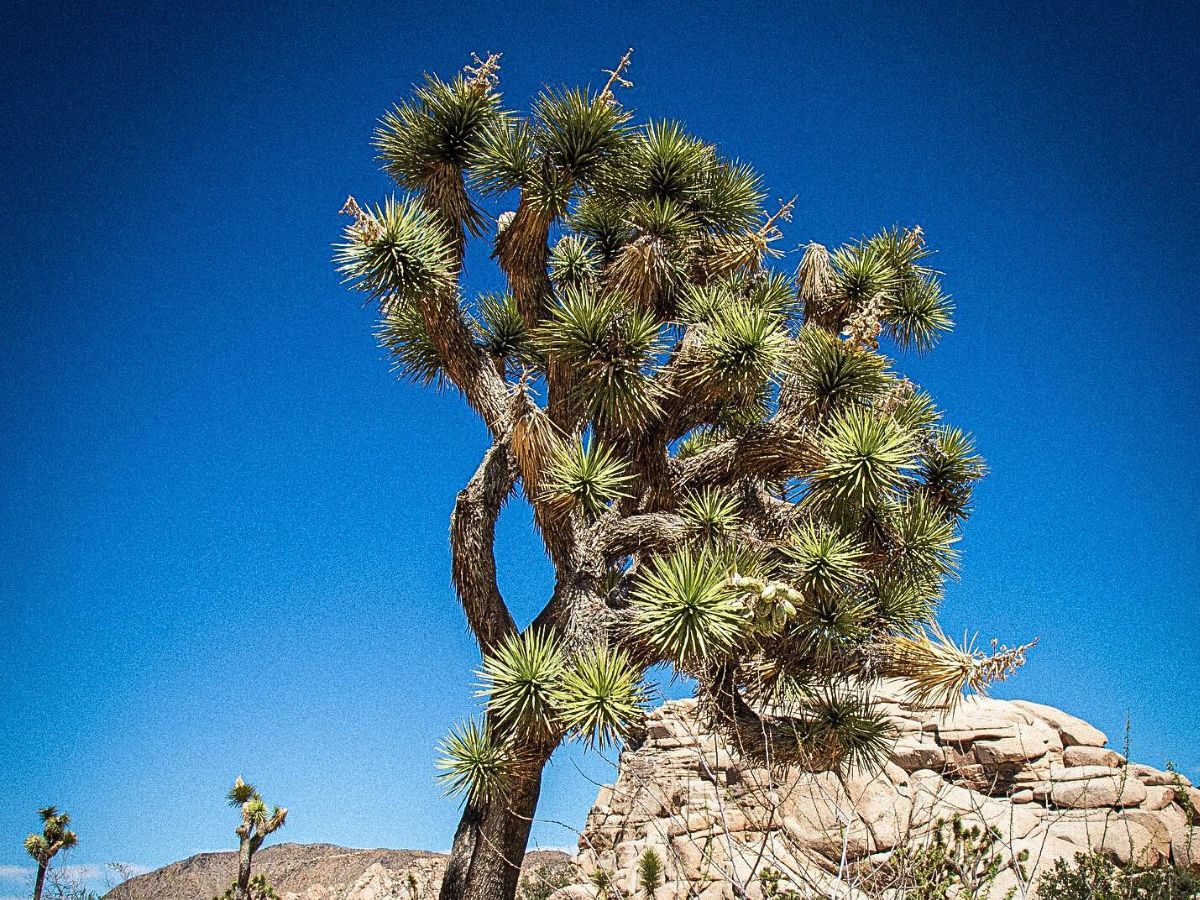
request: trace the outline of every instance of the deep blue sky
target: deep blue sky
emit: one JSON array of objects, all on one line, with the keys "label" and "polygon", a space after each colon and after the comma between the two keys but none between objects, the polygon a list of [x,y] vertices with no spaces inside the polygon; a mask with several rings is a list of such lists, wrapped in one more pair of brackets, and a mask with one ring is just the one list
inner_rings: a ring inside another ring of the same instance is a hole
[{"label": "deep blue sky", "polygon": [[[949,590],[947,628],[1042,642],[1020,677],[997,693],[1051,702],[1091,719],[1119,745],[1128,715],[1135,757],[1200,776],[1197,473],[1196,235],[1200,232],[1196,83],[1198,23],[1188,4],[1027,11],[885,4],[573,4],[417,5],[397,3],[5,5],[3,16],[3,175],[0,273],[0,865],[23,863],[20,845],[38,806],[54,801],[75,813],[82,840],[74,861],[157,864],[234,842],[222,791],[241,772],[293,811],[286,838],[367,846],[446,848],[457,813],[433,783],[432,748],[449,724],[473,708],[470,671],[477,659],[448,586],[447,514],[482,450],[483,432],[458,401],[395,382],[371,337],[372,316],[340,286],[329,257],[346,193],[377,200],[388,190],[368,144],[375,118],[427,69],[450,75],[476,50],[504,52],[503,88],[510,104],[524,106],[542,82],[592,82],[630,46],[636,47],[627,103],[645,114],[674,116],[760,169],[774,196],[800,195],[787,241],[836,243],[891,223],[921,223],[959,302],[958,329],[933,356],[901,362],[978,441],[992,468],[966,533],[963,581]],[[504,589],[524,616],[547,592],[547,567],[516,504],[501,525]],[[606,767],[566,753],[548,775],[543,815],[579,826]],[[497,283],[485,257],[474,256],[468,278],[478,288]],[[542,845],[573,844],[569,833],[547,822],[534,830]]]}]

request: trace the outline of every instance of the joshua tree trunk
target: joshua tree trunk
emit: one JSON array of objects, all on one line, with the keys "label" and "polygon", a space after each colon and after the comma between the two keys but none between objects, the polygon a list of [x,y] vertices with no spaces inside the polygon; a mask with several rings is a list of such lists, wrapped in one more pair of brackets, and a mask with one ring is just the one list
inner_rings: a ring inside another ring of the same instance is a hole
[{"label": "joshua tree trunk", "polygon": [[238,862],[238,873],[235,894],[236,900],[249,900],[249,886],[251,871],[251,862],[252,856],[251,839],[243,838],[240,843]]},{"label": "joshua tree trunk", "polygon": [[539,796],[543,768],[550,755],[548,751],[530,763],[529,775],[506,796],[490,802],[468,801],[456,832],[438,900],[513,900],[516,893],[520,870]]},{"label": "joshua tree trunk", "polygon": [[39,863],[34,887],[33,900],[40,900],[43,892],[46,869],[46,863]]}]

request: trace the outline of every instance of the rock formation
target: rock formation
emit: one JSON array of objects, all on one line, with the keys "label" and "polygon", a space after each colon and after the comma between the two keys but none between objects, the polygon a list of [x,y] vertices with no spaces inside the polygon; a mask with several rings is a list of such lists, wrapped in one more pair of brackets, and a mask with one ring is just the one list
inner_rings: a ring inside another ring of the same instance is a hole
[{"label": "rock formation", "polygon": [[[265,873],[282,900],[431,900],[437,896],[445,866],[446,855],[432,852],[382,849],[350,849],[327,844],[282,844],[266,847],[255,856],[255,873]],[[210,900],[228,889],[236,873],[236,853],[203,853],[131,879],[108,893],[104,900]],[[540,866],[566,866],[570,860],[566,854],[554,851],[533,851],[526,856],[525,870]]]},{"label": "rock formation", "polygon": [[[1034,703],[972,698],[950,712],[907,704],[894,686],[885,685],[878,696],[899,734],[882,771],[838,773],[773,772],[740,759],[724,741],[700,725],[693,700],[673,701],[650,714],[645,741],[623,752],[616,784],[602,788],[581,836],[579,862],[584,874],[608,871],[613,887],[631,897],[647,895],[638,881],[637,862],[651,848],[665,868],[655,898],[680,898],[763,897],[763,872],[804,896],[849,896],[900,844],[925,841],[954,818],[998,830],[997,847],[1006,861],[1024,859],[1023,874],[1015,865],[998,876],[994,897],[1015,886],[1019,897],[1055,860],[1088,851],[1103,852],[1123,863],[1200,865],[1200,793],[1182,776],[1127,762],[1096,728],[1059,710]],[[561,900],[597,895],[591,884],[566,889]]]}]

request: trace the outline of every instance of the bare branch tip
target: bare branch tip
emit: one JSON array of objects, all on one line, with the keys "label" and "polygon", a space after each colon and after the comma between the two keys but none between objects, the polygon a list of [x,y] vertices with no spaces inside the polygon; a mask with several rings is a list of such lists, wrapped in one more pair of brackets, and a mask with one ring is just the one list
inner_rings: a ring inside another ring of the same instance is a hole
[{"label": "bare branch tip", "polygon": [[498,84],[499,80],[498,72],[500,67],[501,53],[488,53],[486,58],[482,58],[476,53],[472,51],[471,56],[472,62],[464,67],[464,73],[467,77],[469,84],[477,90],[484,92],[491,90]]},{"label": "bare branch tip", "polygon": [[614,69],[607,69],[601,70],[610,76],[604,88],[600,93],[599,98],[611,102],[616,102],[613,90],[615,86],[627,88],[633,88],[633,83],[624,77],[624,72],[628,68],[634,48],[629,48]]}]

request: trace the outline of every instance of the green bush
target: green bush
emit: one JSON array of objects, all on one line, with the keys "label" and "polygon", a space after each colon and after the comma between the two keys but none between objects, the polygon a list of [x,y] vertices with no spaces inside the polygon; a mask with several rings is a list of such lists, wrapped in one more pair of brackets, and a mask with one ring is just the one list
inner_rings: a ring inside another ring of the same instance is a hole
[{"label": "green bush", "polygon": [[572,863],[543,863],[522,874],[517,893],[517,900],[547,900],[554,892],[563,887],[577,883],[581,880],[581,875]]},{"label": "green bush", "polygon": [[1200,896],[1200,875],[1191,873],[1179,866],[1163,866],[1147,869],[1123,869],[1106,857],[1094,854],[1077,854],[1071,865],[1061,859],[1038,882],[1037,900],[1198,900]]},{"label": "green bush", "polygon": [[[279,896],[271,886],[265,874],[259,874],[250,879],[248,900],[280,900]],[[222,896],[212,898],[214,900],[237,900],[238,896],[237,885],[235,881]]]},{"label": "green bush", "polygon": [[[910,900],[953,900],[991,898],[994,882],[1004,869],[1013,868],[1024,878],[1024,864],[1028,855],[1024,851],[1012,860],[1000,852],[1000,834],[996,829],[964,824],[959,816],[948,822],[940,821],[932,842],[926,845],[900,847],[876,874],[871,885],[880,895],[886,892]],[[1011,890],[1005,896],[1005,900],[1015,892]]]}]

